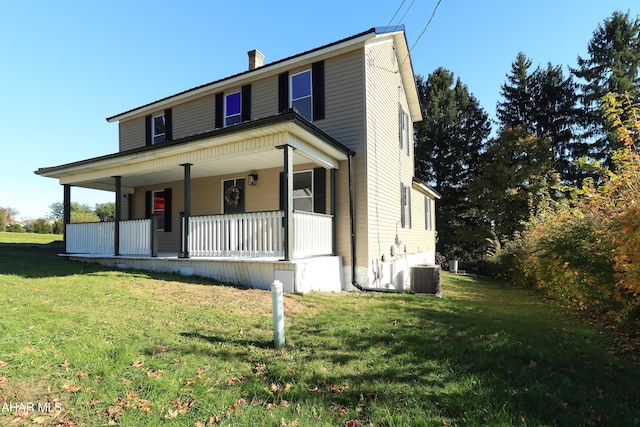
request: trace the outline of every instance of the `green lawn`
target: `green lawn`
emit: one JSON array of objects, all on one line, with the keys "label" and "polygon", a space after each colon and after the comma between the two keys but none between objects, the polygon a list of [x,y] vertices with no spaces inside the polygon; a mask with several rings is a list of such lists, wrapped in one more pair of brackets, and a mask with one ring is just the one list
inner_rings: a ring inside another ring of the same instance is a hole
[{"label": "green lawn", "polygon": [[[122,426],[205,426],[209,425],[270,426],[455,426],[640,425],[640,367],[629,358],[617,355],[601,331],[569,319],[546,302],[493,281],[442,275],[443,299],[422,295],[395,295],[364,293],[285,295],[286,351],[273,349],[271,295],[267,292],[219,285],[203,279],[108,269],[96,265],[70,262],[56,255],[61,246],[51,238],[37,243],[25,234],[21,244],[0,232],[0,405],[1,425]],[[27,412],[15,411],[21,403]]]}]

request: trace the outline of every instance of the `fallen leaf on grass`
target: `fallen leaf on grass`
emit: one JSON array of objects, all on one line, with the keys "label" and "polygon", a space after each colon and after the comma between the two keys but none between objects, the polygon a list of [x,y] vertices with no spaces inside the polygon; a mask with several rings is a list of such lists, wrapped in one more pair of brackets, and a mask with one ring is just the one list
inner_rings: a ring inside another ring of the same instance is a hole
[{"label": "fallen leaf on grass", "polygon": [[146,400],[142,399],[144,400],[140,400],[138,407],[139,410],[143,412],[149,413],[152,409],[150,400]]},{"label": "fallen leaf on grass", "polygon": [[36,417],[31,420],[32,424],[44,424],[46,421],[48,419],[42,416],[37,416],[39,417]]},{"label": "fallen leaf on grass", "polygon": [[348,413],[347,409],[343,406],[341,405],[337,405],[332,408],[336,413],[340,415],[344,415]]},{"label": "fallen leaf on grass", "polygon": [[157,371],[149,370],[147,372],[147,376],[150,378],[160,378],[162,374],[165,371],[161,370]]},{"label": "fallen leaf on grass", "polygon": [[348,420],[345,424],[345,427],[359,427],[362,425],[362,421],[359,419],[350,419],[352,420]]},{"label": "fallen leaf on grass", "polygon": [[133,361],[132,363],[132,367],[140,367],[144,365],[145,364],[145,360],[140,360],[136,361]]},{"label": "fallen leaf on grass", "polygon": [[81,391],[81,387],[77,385],[73,384],[69,385],[63,385],[62,388],[66,391],[72,392],[73,393]]},{"label": "fallen leaf on grass", "polygon": [[229,409],[230,411],[234,411],[239,408],[239,407],[244,406],[248,403],[247,402],[245,399],[241,398],[239,399],[231,405],[230,405]]},{"label": "fallen leaf on grass", "polygon": [[531,369],[535,369],[537,366],[537,362],[533,360],[531,360],[528,366]]},{"label": "fallen leaf on grass", "polygon": [[90,401],[87,401],[85,404],[85,406],[90,407],[92,407],[101,402],[100,401],[100,400],[96,398],[95,398]]},{"label": "fallen leaf on grass", "polygon": [[68,370],[69,365],[70,367],[70,363],[66,358],[65,361],[59,365],[62,368],[66,370]]}]

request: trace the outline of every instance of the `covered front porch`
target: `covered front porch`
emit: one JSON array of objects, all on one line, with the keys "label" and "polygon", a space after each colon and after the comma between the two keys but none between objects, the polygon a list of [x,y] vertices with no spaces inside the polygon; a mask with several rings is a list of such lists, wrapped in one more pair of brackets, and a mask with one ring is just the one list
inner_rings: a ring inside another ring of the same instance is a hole
[{"label": "covered front porch", "polygon": [[[281,280],[288,291],[305,292],[310,290],[335,291],[342,289],[342,261],[336,250],[336,196],[338,192],[336,175],[342,162],[350,162],[351,151],[293,111],[169,142],[37,171],[41,175],[58,179],[64,188],[65,255],[74,260],[97,262],[113,266],[200,275],[227,282],[266,288],[276,279]],[[115,195],[116,221],[75,224],[70,221],[71,191],[74,186],[112,191]]]}]

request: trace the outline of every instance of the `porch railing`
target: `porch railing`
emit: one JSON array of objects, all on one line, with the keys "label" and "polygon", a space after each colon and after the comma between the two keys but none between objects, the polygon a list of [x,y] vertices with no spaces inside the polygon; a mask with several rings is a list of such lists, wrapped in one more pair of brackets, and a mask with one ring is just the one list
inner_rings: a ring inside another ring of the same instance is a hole
[{"label": "porch railing", "polygon": [[95,222],[93,223],[74,223],[66,225],[66,249],[68,253],[99,254],[114,254],[114,222]]},{"label": "porch railing", "polygon": [[[115,222],[76,223],[66,224],[66,248],[68,253],[99,254],[114,254],[114,244]],[[119,253],[129,255],[150,255],[152,251],[152,232],[151,219],[120,221],[120,236]]]},{"label": "porch railing", "polygon": [[282,219],[283,211],[269,211],[252,213],[197,216],[189,217],[189,256],[271,256],[278,257],[284,254],[283,244]]},{"label": "porch railing", "polygon": [[[265,211],[252,213],[197,216],[189,217],[189,232],[188,247],[189,255],[193,257],[237,256],[246,257],[284,257],[283,211]],[[298,258],[332,254],[332,216],[296,210],[293,214],[294,239],[293,258]],[[66,224],[66,245],[68,253],[99,254],[114,254],[115,222],[97,222]],[[124,255],[155,255],[154,242],[154,232],[151,219],[120,221],[120,235],[119,254]]]},{"label": "porch railing", "polygon": [[119,250],[120,254],[137,255],[148,255],[152,253],[151,244],[152,246],[152,230],[151,219],[140,219],[138,220],[129,220],[120,222],[120,241]]},{"label": "porch railing", "polygon": [[301,211],[296,211],[293,213],[294,231],[294,244],[293,257],[298,258],[319,255],[328,255],[332,253],[332,216],[323,214]]}]

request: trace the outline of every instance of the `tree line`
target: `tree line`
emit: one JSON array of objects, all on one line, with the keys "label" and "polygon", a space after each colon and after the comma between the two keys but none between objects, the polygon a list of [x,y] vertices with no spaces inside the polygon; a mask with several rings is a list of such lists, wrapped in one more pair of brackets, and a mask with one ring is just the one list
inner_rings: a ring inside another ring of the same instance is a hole
[{"label": "tree line", "polygon": [[415,128],[416,176],[433,186],[442,196],[436,210],[439,259],[458,259],[466,268],[505,279],[515,285],[541,290],[550,297],[599,317],[640,328],[640,205],[637,200],[640,187],[640,158],[637,153],[640,140],[640,89],[638,72],[640,65],[640,20],[622,12],[615,12],[597,27],[588,45],[588,56],[578,58],[575,68],[550,63],[533,68],[533,61],[522,52],[516,56],[502,86],[496,109],[495,135],[487,114],[465,85],[448,70],[440,67],[426,78],[418,77],[418,88],[424,119]]},{"label": "tree line", "polygon": [[[49,206],[50,212],[47,218],[39,218],[35,220],[24,223],[19,223],[16,219],[19,213],[16,209],[8,207],[0,207],[0,231],[17,232],[29,232],[43,234],[61,234],[63,231],[63,221],[64,207],[62,202],[56,202]],[[115,202],[99,203],[93,208],[86,204],[81,204],[73,201],[70,206],[71,220],[72,223],[111,221],[115,219]]]},{"label": "tree line", "polygon": [[566,198],[569,186],[581,186],[584,179],[594,175],[583,165],[591,160],[610,165],[612,154],[620,145],[611,126],[605,120],[602,109],[602,97],[608,93],[629,94],[633,103],[639,100],[638,69],[640,62],[640,21],[627,13],[615,12],[596,29],[588,46],[588,57],[577,57],[577,65],[566,74],[562,65],[554,64],[532,68],[533,61],[522,52],[517,55],[501,88],[501,99],[496,105],[497,127],[494,137],[489,116],[466,86],[448,70],[439,67],[426,78],[418,75],[417,82],[424,120],[415,124],[416,176],[434,187],[442,196],[436,211],[438,230],[438,252],[447,258],[454,258],[473,266],[484,261],[492,244],[507,241],[520,232],[540,201],[547,197]]}]

